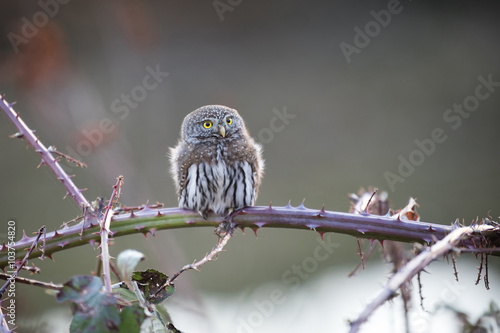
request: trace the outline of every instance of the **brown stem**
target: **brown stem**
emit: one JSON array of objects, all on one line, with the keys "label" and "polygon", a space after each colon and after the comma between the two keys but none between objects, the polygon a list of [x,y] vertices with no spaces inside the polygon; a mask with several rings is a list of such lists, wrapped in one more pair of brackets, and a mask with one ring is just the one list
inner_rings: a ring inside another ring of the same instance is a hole
[{"label": "brown stem", "polygon": [[66,189],[67,195],[71,196],[82,210],[86,209],[91,210],[90,204],[73,182],[66,172],[61,167],[57,160],[45,146],[34,134],[34,133],[25,123],[14,110],[11,103],[10,105],[0,94],[0,107],[11,121],[17,128],[19,132],[13,137],[25,139],[35,150],[42,158],[41,164],[47,165]]},{"label": "brown stem", "polygon": [[123,176],[119,176],[117,179],[117,183],[113,186],[113,191],[108,204],[106,208],[105,214],[100,223],[101,249],[101,256],[105,286],[107,292],[111,293],[111,283],[110,260],[109,249],[108,244],[110,229],[111,220],[114,212],[112,208],[113,202],[114,200],[119,198],[121,191],[121,187],[123,183]]}]

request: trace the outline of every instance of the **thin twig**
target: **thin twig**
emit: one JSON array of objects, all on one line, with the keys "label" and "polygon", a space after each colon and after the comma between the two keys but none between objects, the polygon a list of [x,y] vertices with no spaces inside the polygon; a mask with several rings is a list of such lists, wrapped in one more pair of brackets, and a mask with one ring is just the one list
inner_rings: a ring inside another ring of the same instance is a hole
[{"label": "thin twig", "polygon": [[485,270],[484,279],[485,287],[488,291],[490,289],[489,285],[488,262],[488,254],[486,253],[484,253],[485,259]]},{"label": "thin twig", "polygon": [[377,193],[378,189],[379,188],[375,188],[373,191],[373,192],[370,197],[364,209],[364,212],[367,213],[368,213],[369,208],[372,200]]},{"label": "thin twig", "polygon": [[480,281],[483,267],[484,257],[484,253],[481,253],[480,266],[479,264],[478,271],[477,280],[475,281],[475,285],[479,285],[478,284]]},{"label": "thin twig", "polygon": [[185,271],[193,269],[199,271],[200,267],[210,261],[215,260],[217,255],[222,252],[224,247],[232,236],[234,231],[234,229],[231,225],[227,230],[227,231],[223,237],[219,239],[217,246],[213,248],[211,252],[207,253],[204,258],[197,262],[195,261],[191,264],[185,265],[182,269],[177,272],[169,279],[165,283],[158,291],[157,294],[162,290],[173,283],[174,280],[181,275]]},{"label": "thin twig", "polygon": [[[14,282],[19,272],[26,263],[27,262],[30,255],[34,250],[37,246],[37,244],[40,239],[45,233],[46,229],[43,225],[38,231],[37,237],[35,239],[31,245],[31,246],[23,259],[18,265],[16,270],[12,272],[12,273],[5,284],[0,289],[0,298],[2,297],[6,290],[12,282]],[[42,254],[44,250],[42,247]],[[14,263],[11,264],[14,265]]]},{"label": "thin twig", "polygon": [[494,229],[494,227],[487,225],[476,225],[473,227],[466,227],[455,229],[443,239],[432,246],[422,251],[420,254],[410,261],[391,277],[386,286],[374,297],[372,302],[368,304],[358,318],[351,323],[350,333],[358,332],[360,327],[378,307],[386,301],[394,296],[397,291],[404,283],[408,281],[416,274],[421,271],[432,261],[456,249],[456,245],[463,239],[469,237],[473,237],[475,233]]},{"label": "thin twig", "polygon": [[41,164],[47,165],[61,182],[67,191],[67,195],[71,196],[82,210],[85,208],[91,209],[90,204],[73,182],[66,172],[62,168],[55,157],[52,154],[38,138],[34,134],[34,133],[25,123],[14,110],[12,107],[13,104],[8,103],[3,96],[0,96],[0,109],[2,109],[11,121],[17,128],[19,133],[14,134],[16,138],[26,139],[27,141],[42,158]]},{"label": "thin twig", "polygon": [[454,272],[454,275],[457,282],[459,282],[459,278],[457,269],[456,265],[456,261],[454,256],[453,253],[450,253]]},{"label": "thin twig", "polygon": [[[375,248],[376,244],[372,244],[368,250],[367,252],[363,253],[363,257],[353,270],[348,274],[348,277],[352,277],[356,274],[360,267],[362,267],[364,271],[364,260],[367,260],[365,259],[370,258]],[[358,245],[360,241],[360,239],[359,238],[358,241]]]},{"label": "thin twig", "polygon": [[84,215],[80,215],[73,219],[62,223],[61,228],[65,227],[69,227],[71,223],[76,222],[84,218]]},{"label": "thin twig", "polygon": [[74,164],[78,167],[86,168],[88,167],[84,162],[80,161],[79,160],[61,152],[57,150],[58,149],[54,146],[50,146],[46,149],[50,152],[64,158],[68,161],[73,163]]},{"label": "thin twig", "polygon": [[126,206],[119,208],[115,209],[115,215],[123,212],[138,211],[150,209],[154,209],[163,208],[165,204],[158,202],[157,203],[153,205],[149,205],[149,203],[139,206],[132,206],[130,207]]},{"label": "thin twig", "polygon": [[116,267],[113,263],[114,262],[110,262],[110,266],[111,270],[115,275],[118,281],[123,281],[122,277],[121,277],[120,273]]},{"label": "thin twig", "polygon": [[[64,286],[61,284],[57,284],[45,282],[27,278],[16,276],[15,278],[15,282],[44,288],[47,289],[55,290],[59,290]],[[0,274],[0,279],[3,280],[8,280],[11,276],[7,274],[1,273]]]},{"label": "thin twig", "polygon": [[422,290],[421,275],[422,272],[420,270],[417,274],[418,289],[420,301],[421,310],[426,311],[423,304],[424,297],[423,296]]}]

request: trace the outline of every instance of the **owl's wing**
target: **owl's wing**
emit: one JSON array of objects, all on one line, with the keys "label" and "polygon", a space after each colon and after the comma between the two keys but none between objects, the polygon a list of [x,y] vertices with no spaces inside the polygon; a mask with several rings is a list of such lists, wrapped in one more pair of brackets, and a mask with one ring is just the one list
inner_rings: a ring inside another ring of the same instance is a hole
[{"label": "owl's wing", "polygon": [[178,142],[180,143],[174,148],[170,148],[169,156],[171,165],[170,170],[171,175],[174,181],[178,195],[180,194],[181,190],[184,186],[184,184],[186,177],[187,169],[184,168],[185,160],[185,154],[181,153],[185,150],[185,146],[182,142]]},{"label": "owl's wing", "polygon": [[253,176],[253,181],[255,185],[256,191],[257,192],[260,185],[263,174],[265,161],[262,157],[262,146],[258,143],[254,142],[253,139],[247,145],[246,155],[245,158],[252,168]]}]

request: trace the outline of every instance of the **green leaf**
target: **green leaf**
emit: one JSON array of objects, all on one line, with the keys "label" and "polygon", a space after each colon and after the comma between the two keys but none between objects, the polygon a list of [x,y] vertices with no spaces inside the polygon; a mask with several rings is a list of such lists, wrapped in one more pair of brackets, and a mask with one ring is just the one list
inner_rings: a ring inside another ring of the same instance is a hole
[{"label": "green leaf", "polygon": [[117,287],[113,287],[112,289],[113,293],[117,299],[118,304],[124,306],[128,306],[132,303],[138,302],[138,298],[136,294],[132,291],[128,289],[124,283],[123,284],[124,286]]},{"label": "green leaf", "polygon": [[120,314],[116,305],[116,299],[112,294],[98,293],[92,297],[84,304],[78,307],[70,326],[70,333],[95,333],[118,332],[118,328],[120,324]]},{"label": "green leaf", "polygon": [[71,301],[77,303],[83,303],[87,301],[92,296],[99,292],[102,287],[102,282],[99,278],[95,276],[83,275],[78,275],[80,276],[75,276],[70,280],[64,284],[62,289],[58,292],[57,297],[57,302]]},{"label": "green leaf", "polygon": [[173,284],[163,287],[168,278],[165,274],[153,269],[149,269],[145,271],[137,271],[132,274],[132,280],[137,282],[139,288],[144,294],[148,301],[154,304],[157,304],[163,301],[170,296],[175,292],[175,288]]},{"label": "green leaf", "polygon": [[143,308],[138,304],[124,308],[120,314],[121,322],[119,328],[119,332],[127,333],[130,332],[140,332],[141,325],[147,317],[145,313]]},{"label": "green leaf", "polygon": [[76,305],[75,313],[70,326],[70,332],[87,333],[93,333],[118,332],[118,327],[120,323],[120,314],[116,303],[116,299],[113,295],[102,292],[102,282],[98,277],[92,276],[75,276],[69,281],[65,283],[57,295],[57,302],[70,301]]}]

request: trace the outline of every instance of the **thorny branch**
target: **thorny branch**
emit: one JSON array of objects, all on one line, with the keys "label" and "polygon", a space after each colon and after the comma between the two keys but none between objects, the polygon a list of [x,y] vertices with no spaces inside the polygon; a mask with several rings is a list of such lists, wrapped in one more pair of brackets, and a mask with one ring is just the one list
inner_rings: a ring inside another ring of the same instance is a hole
[{"label": "thorny branch", "polygon": [[[30,255],[37,246],[38,243],[43,234],[44,236],[46,231],[45,226],[42,226],[38,231],[37,235],[33,241],[25,256],[21,262],[17,265],[17,270],[13,271],[6,283],[0,289],[0,298],[1,298],[8,287],[16,278],[19,272],[24,266],[28,260],[28,259]],[[10,265],[11,269],[14,269],[15,264],[13,261]],[[42,257],[44,252],[42,248]]]},{"label": "thorny branch", "polygon": [[234,230],[233,226],[229,226],[225,233],[225,235],[219,239],[217,246],[213,248],[210,252],[206,254],[204,258],[199,261],[183,266],[182,269],[177,272],[169,279],[165,283],[158,291],[157,294],[166,287],[172,284],[174,280],[184,272],[193,269],[199,271],[199,268],[210,261],[215,260],[218,254],[223,251],[223,249],[233,234]]},{"label": "thorny branch", "polygon": [[[245,208],[233,217],[233,223],[242,229],[250,228],[255,231],[261,228],[289,228],[315,231],[321,234],[328,232],[333,232],[351,235],[355,237],[382,241],[388,239],[411,243],[431,243],[435,240],[441,240],[457,226],[448,226],[396,218],[385,216],[365,215],[310,209],[306,208],[302,205],[295,207],[288,206],[282,207],[265,207],[259,206]],[[146,206],[142,209],[112,216],[111,229],[114,238],[137,233],[156,235],[159,230],[183,228],[204,227],[217,227],[224,219],[211,214],[206,221],[196,212],[175,208],[152,209]],[[62,228],[46,234],[45,254],[51,258],[54,253],[86,244],[93,244],[100,239],[100,228],[96,222],[84,227],[82,232],[82,223],[76,225]],[[460,243],[461,251],[482,252],[487,252],[493,255],[500,255],[500,232],[488,236],[488,242],[483,250],[479,247],[480,243],[474,241],[474,239],[464,240]],[[31,244],[34,238],[24,237],[12,246],[16,253],[16,258],[21,259],[26,253],[25,248]],[[7,247],[3,245],[0,249],[0,269],[8,264]],[[29,259],[39,257],[42,253],[34,251],[29,255]]]},{"label": "thorny branch", "polygon": [[[46,229],[44,225],[38,231],[37,235],[33,241],[25,256],[21,262],[17,264],[17,268],[14,272],[13,270],[16,265],[16,262],[9,262],[12,274],[7,276],[6,280],[7,280],[5,284],[0,289],[0,300],[3,296],[3,295],[11,283],[19,280],[18,275],[19,271],[23,268],[27,261],[29,256],[37,246],[38,243],[42,235],[45,236]],[[6,320],[6,316],[2,314],[2,310],[0,307],[0,333],[7,332],[11,332],[8,327],[7,321]],[[42,253],[41,258],[42,260],[44,255],[45,237],[44,238],[44,242],[42,246]]]},{"label": "thorny branch", "polygon": [[[36,286],[41,287],[45,289],[59,290],[64,286],[61,284],[57,284],[44,282],[32,279],[16,276],[15,281],[16,283],[20,283],[28,285]],[[0,279],[3,280],[8,280],[11,276],[7,274],[1,273],[0,274]]]},{"label": "thorny branch", "polygon": [[494,231],[499,229],[490,225],[477,225],[472,227],[462,227],[454,230],[443,239],[437,242],[432,246],[425,249],[417,256],[410,261],[391,277],[385,287],[376,295],[371,303],[367,305],[363,312],[359,315],[357,319],[351,322],[350,333],[358,332],[359,328],[380,305],[394,296],[399,288],[416,274],[423,270],[430,262],[453,251],[458,251],[457,246],[463,239],[473,237],[484,232]]},{"label": "thorny branch", "polygon": [[28,140],[27,141],[42,158],[41,164],[47,165],[61,182],[66,189],[67,195],[71,196],[82,210],[93,210],[86,198],[81,194],[82,190],[78,189],[66,172],[63,170],[58,161],[39,139],[35,136],[34,132],[30,129],[14,110],[12,107],[13,104],[9,104],[4,97],[0,95],[0,109],[2,109],[11,121],[17,128],[19,132],[12,137]]},{"label": "thorny branch", "polygon": [[112,218],[114,212],[112,207],[114,199],[119,200],[121,193],[121,187],[123,183],[123,176],[119,176],[117,179],[117,183],[113,186],[113,191],[106,209],[104,216],[100,222],[101,249],[101,256],[103,271],[103,275],[105,283],[105,287],[107,292],[111,293],[111,282],[110,263],[110,259],[108,243],[109,238],[111,218]]}]

